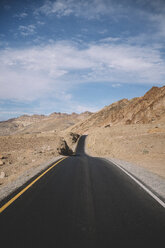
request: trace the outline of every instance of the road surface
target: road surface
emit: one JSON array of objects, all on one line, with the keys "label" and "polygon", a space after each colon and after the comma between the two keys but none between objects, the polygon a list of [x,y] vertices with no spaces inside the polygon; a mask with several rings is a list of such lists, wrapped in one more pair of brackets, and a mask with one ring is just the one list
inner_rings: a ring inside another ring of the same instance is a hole
[{"label": "road surface", "polygon": [[[165,237],[165,209],[127,175],[116,166],[101,159],[87,156],[84,152],[84,145],[85,135],[80,140],[77,149],[76,156],[68,157],[51,169],[31,186],[6,208],[0,215],[0,243],[1,247],[14,247],[18,248],[31,247],[55,247],[59,248],[66,247],[76,248],[109,247],[164,247]],[[28,185],[30,182],[9,197],[11,198]],[[9,198],[1,203],[1,208],[9,199]]]}]

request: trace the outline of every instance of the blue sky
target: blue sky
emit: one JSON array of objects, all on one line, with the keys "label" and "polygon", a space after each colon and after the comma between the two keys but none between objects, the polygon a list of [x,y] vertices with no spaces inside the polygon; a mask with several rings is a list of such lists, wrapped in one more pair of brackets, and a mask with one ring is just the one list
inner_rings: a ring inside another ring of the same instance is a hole
[{"label": "blue sky", "polygon": [[159,0],[93,0],[54,0],[50,1],[14,0],[1,0],[0,9],[0,121],[24,114],[49,114],[53,112],[70,112],[96,111],[103,107],[123,98],[130,98],[142,95],[153,86],[163,86],[165,81],[165,0]]}]

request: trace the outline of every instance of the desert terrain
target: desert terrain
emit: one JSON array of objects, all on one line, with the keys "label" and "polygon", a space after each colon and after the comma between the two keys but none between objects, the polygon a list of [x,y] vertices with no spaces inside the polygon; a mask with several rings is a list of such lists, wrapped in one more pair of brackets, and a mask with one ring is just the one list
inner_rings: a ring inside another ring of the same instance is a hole
[{"label": "desert terrain", "polygon": [[68,126],[72,125],[87,118],[92,113],[88,112],[80,114],[68,114],[54,113],[49,116],[39,115],[27,116],[23,116],[0,123],[0,185],[6,184],[14,180],[24,173],[28,169],[36,167],[42,163],[47,161],[54,157],[58,156],[59,154],[66,155],[70,155],[70,150],[74,149],[75,144],[79,136],[70,132],[65,132]]},{"label": "desert terrain", "polygon": [[86,142],[86,149],[88,153],[93,156],[116,158],[133,163],[139,166],[141,166],[158,175],[165,178],[165,104],[165,86],[161,87],[153,87],[143,96],[131,99],[132,100],[123,99],[104,108],[96,113],[93,114],[88,118],[82,122],[74,125],[68,129],[82,134],[88,134]]},{"label": "desert terrain", "polygon": [[86,143],[86,147],[88,154],[94,156],[116,158],[130,162],[139,166],[141,166],[154,173],[160,176],[165,178],[165,123],[157,124],[145,124],[123,125],[115,126],[104,128],[98,128],[94,130],[88,135]]},{"label": "desert terrain", "polygon": [[86,112],[81,114],[68,114],[54,113],[48,116],[40,115],[27,116],[27,115],[6,121],[0,122],[0,185],[4,185],[14,180],[23,173],[30,168],[35,168],[42,163],[60,154],[66,155],[70,155],[75,146],[80,135],[87,134],[86,146],[86,150],[90,155],[103,157],[116,158],[133,163],[146,169],[164,178],[165,178],[165,91],[165,87],[154,87],[143,96],[134,98],[130,100],[124,99],[105,107],[99,111],[95,113]]},{"label": "desert terrain", "polygon": [[59,154],[64,155],[68,155],[72,154],[72,150],[79,136],[75,134],[70,133],[62,137],[58,134],[50,132],[45,133],[33,134],[26,134],[6,136],[0,136],[0,148],[1,152],[0,159],[0,185],[9,183],[15,179],[27,170],[36,167],[42,163],[47,161],[54,157],[59,156]]}]

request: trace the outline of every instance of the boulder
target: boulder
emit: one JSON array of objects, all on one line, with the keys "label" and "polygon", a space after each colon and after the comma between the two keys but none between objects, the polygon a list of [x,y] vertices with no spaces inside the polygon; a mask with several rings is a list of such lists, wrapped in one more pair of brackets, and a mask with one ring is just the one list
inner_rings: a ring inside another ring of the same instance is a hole
[{"label": "boulder", "polygon": [[59,142],[57,150],[60,155],[72,155],[73,153],[72,148],[71,150],[67,144],[67,142],[63,139],[60,139],[60,142]]},{"label": "boulder", "polygon": [[70,132],[69,135],[71,136],[72,142],[72,143],[76,143],[80,136],[79,134]]}]

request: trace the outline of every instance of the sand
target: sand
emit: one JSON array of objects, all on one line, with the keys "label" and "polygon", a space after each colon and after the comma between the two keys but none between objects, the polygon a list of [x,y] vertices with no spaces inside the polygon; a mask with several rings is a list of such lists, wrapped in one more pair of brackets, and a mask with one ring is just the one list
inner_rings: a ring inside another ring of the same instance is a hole
[{"label": "sand", "polygon": [[[35,168],[45,161],[47,161],[53,157],[60,155],[57,150],[58,145],[60,140],[59,136],[53,133],[49,133],[32,134],[34,135],[28,134],[18,135],[4,136],[0,136],[0,151],[2,159],[0,160],[3,164],[0,165],[0,174],[2,178],[0,178],[0,185],[6,184],[14,180],[25,171],[31,168]],[[6,175],[3,177],[4,173]]]},{"label": "sand", "polygon": [[87,138],[86,145],[88,153],[93,156],[104,157],[108,157],[115,158],[131,162],[152,172],[164,178],[165,178],[165,123],[160,123],[158,124],[143,124],[123,125],[108,127],[107,128],[103,127],[95,129],[89,133]]}]

